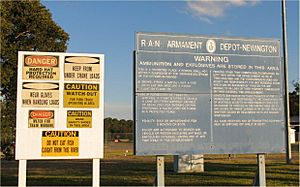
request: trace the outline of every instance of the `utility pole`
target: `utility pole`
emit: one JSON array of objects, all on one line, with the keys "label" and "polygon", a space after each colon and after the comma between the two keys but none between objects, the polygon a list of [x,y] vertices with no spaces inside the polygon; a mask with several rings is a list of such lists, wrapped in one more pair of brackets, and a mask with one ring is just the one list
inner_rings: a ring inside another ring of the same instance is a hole
[{"label": "utility pole", "polygon": [[283,52],[284,66],[285,74],[284,72],[285,78],[285,101],[286,121],[286,160],[287,164],[290,164],[292,160],[291,148],[290,139],[290,133],[289,135],[290,129],[290,118],[289,103],[289,99],[288,80],[288,52],[287,39],[286,20],[286,0],[282,0],[282,26],[283,48]]}]

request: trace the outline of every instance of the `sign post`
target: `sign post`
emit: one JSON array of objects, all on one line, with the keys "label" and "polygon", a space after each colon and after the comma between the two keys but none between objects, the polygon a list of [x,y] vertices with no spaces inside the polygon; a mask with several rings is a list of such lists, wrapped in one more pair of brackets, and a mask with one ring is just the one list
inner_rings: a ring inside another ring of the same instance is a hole
[{"label": "sign post", "polygon": [[265,155],[263,154],[257,154],[257,169],[256,176],[255,176],[253,185],[256,186],[266,186],[266,182],[265,165]]},{"label": "sign post", "polygon": [[93,159],[93,185],[91,186],[95,187],[99,187],[100,185],[100,159]]},{"label": "sign post", "polygon": [[289,94],[288,83],[289,85],[288,78],[288,52],[287,37],[286,18],[286,0],[282,0],[282,25],[283,49],[283,54],[285,77],[285,101],[286,121],[286,148],[287,146],[286,155],[286,160],[287,164],[290,164],[292,161],[291,145],[290,132],[290,120],[289,101]]},{"label": "sign post", "polygon": [[16,160],[19,160],[19,186],[26,186],[26,160],[70,159],[93,159],[93,176],[95,176],[93,182],[94,186],[99,184],[100,158],[103,158],[103,139],[104,97],[104,54],[67,53],[45,52],[19,52],[18,57],[18,91],[17,104],[16,152]]},{"label": "sign post", "polygon": [[164,164],[164,156],[158,156],[156,157],[157,167],[157,178],[156,185],[159,187],[164,187],[165,185],[165,173],[164,169],[165,171]]},{"label": "sign post", "polygon": [[19,160],[19,168],[18,177],[19,175],[18,180],[18,187],[24,187],[26,186],[26,182],[27,166],[27,160]]}]

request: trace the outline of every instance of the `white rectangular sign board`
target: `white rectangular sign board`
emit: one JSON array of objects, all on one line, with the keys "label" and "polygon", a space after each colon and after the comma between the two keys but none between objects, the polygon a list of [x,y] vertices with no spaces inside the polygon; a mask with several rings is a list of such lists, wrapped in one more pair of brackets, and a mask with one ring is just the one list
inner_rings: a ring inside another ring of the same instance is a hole
[{"label": "white rectangular sign board", "polygon": [[47,52],[26,52],[20,51],[18,55],[17,116],[16,141],[16,160],[47,159],[90,159],[103,158],[103,151],[104,127],[103,123],[104,115],[104,54],[67,53]]}]

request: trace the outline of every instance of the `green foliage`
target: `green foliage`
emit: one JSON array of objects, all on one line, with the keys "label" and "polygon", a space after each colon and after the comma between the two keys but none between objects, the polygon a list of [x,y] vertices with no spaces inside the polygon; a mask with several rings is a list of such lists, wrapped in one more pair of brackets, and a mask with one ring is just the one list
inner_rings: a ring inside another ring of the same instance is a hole
[{"label": "green foliage", "polygon": [[123,119],[119,120],[115,118],[105,118],[104,122],[105,132],[106,133],[133,133],[133,121],[131,120],[125,120]]},{"label": "green foliage", "polygon": [[38,0],[24,0],[22,1],[0,1],[1,23],[0,39],[1,45],[1,55],[0,59],[1,77],[1,99],[4,99],[1,103],[1,149],[4,150],[8,144],[12,144],[14,140],[16,105],[17,83],[17,67],[18,51],[45,51],[62,52],[67,49],[67,42],[69,38],[68,34],[52,20],[51,14]]},{"label": "green foliage", "polygon": [[294,91],[289,93],[289,100],[290,112],[290,116],[299,116],[299,82],[293,81]]},{"label": "green foliage", "polygon": [[134,137],[133,134],[133,121],[131,120],[127,120],[121,119],[121,120],[110,118],[105,118],[104,122],[105,140],[108,141],[112,141],[116,139],[127,139],[131,141],[132,141]]}]

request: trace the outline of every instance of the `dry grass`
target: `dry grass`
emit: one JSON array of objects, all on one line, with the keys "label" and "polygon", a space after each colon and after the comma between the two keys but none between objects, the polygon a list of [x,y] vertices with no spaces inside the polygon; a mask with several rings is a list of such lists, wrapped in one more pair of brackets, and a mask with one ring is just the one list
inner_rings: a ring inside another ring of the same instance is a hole
[{"label": "dry grass", "polygon": [[[167,185],[172,186],[248,186],[252,185],[256,169],[256,155],[235,155],[234,158],[228,159],[228,155],[205,155],[205,172],[196,174],[177,174],[173,172],[173,156],[166,156],[165,168],[166,172],[165,180]],[[150,186],[154,183],[156,172],[156,160],[154,156],[147,156],[141,157],[132,155],[132,144],[117,143],[106,146],[105,153],[105,158],[101,160],[101,186]],[[48,161],[28,161],[27,185],[32,186],[92,186],[92,160],[50,160]],[[299,186],[299,150],[293,153],[293,164],[285,165],[285,154],[266,154],[266,164],[267,186]],[[1,160],[1,186],[17,185],[18,161],[7,161]]]}]

